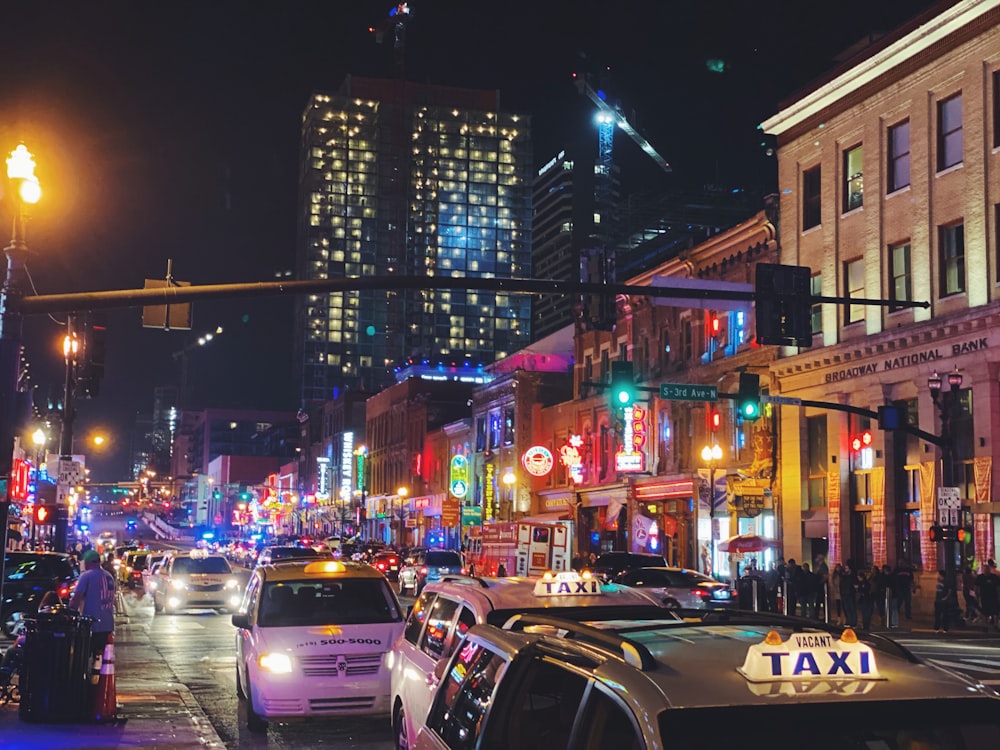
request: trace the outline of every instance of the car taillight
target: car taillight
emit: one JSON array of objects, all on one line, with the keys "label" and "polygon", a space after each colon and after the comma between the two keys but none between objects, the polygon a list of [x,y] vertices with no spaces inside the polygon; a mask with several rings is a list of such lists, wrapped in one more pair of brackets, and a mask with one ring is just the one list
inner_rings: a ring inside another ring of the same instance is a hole
[{"label": "car taillight", "polygon": [[68,586],[61,586],[58,591],[58,596],[63,599],[69,596],[70,590]]},{"label": "car taillight", "polygon": [[464,567],[462,567],[460,571],[462,575],[468,574],[468,569]]},{"label": "car taillight", "polygon": [[712,596],[711,591],[701,588],[693,588],[691,593],[702,598],[709,598]]},{"label": "car taillight", "polygon": [[428,567],[424,566],[420,568],[419,573],[422,575],[426,576],[428,572]]},{"label": "car taillight", "polygon": [[378,563],[377,564],[377,568],[380,570],[384,570],[385,568],[386,567],[384,563],[380,562]]},{"label": "car taillight", "polygon": [[391,557],[393,558],[389,558],[389,563],[394,565],[398,564],[398,562],[397,558]]}]

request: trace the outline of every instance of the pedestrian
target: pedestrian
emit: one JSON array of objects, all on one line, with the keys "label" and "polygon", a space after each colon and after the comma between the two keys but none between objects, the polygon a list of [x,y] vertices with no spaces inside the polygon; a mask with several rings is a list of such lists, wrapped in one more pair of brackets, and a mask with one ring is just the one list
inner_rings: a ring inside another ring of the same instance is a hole
[{"label": "pedestrian", "polygon": [[976,579],[971,566],[966,566],[962,574],[962,586],[963,596],[966,606],[966,621],[971,625],[977,618],[979,613],[978,602],[976,591]]},{"label": "pedestrian", "polygon": [[936,633],[948,633],[948,604],[950,597],[950,590],[947,584],[946,578],[944,570],[939,570],[937,579],[934,602],[934,628]]},{"label": "pedestrian", "polygon": [[886,610],[885,605],[887,581],[881,568],[874,566],[869,573],[869,579],[871,586],[873,608],[873,612],[877,613],[884,626],[887,626]]},{"label": "pedestrian", "polygon": [[996,564],[994,560],[990,559],[985,570],[976,578],[977,595],[979,607],[986,621],[987,632],[991,627],[997,627],[1000,613],[1000,578],[996,573]]},{"label": "pedestrian", "polygon": [[765,611],[777,612],[778,591],[780,578],[777,567],[778,563],[774,561],[764,575],[763,580],[766,598],[765,603]]},{"label": "pedestrian", "polygon": [[819,577],[813,572],[810,569],[809,563],[801,563],[798,581],[798,596],[801,603],[802,616],[808,618],[815,619],[817,611],[817,597],[819,590]]},{"label": "pedestrian", "polygon": [[69,607],[78,611],[84,616],[92,618],[91,635],[91,656],[102,655],[109,637],[114,631],[114,614],[116,590],[115,578],[102,567],[100,554],[93,550],[88,550],[83,556],[85,570],[78,578],[74,592],[69,603]]},{"label": "pedestrian", "polygon": [[871,623],[874,607],[872,585],[869,575],[863,570],[859,570],[856,575],[855,580],[855,585],[858,608],[860,612],[862,624],[862,629],[867,631],[871,629]]},{"label": "pedestrian", "polygon": [[894,574],[897,585],[897,590],[893,593],[898,594],[904,613],[905,618],[908,620],[912,619],[912,597],[915,587],[915,577],[913,567],[906,561],[901,559],[897,564],[894,570]]},{"label": "pedestrian", "polygon": [[831,574],[828,589],[829,591],[831,604],[830,621],[841,626],[844,623],[841,590],[841,581],[843,574],[843,565],[837,562]]},{"label": "pedestrian", "polygon": [[793,616],[797,614],[797,608],[801,578],[801,570],[796,562],[794,558],[790,558],[785,568],[785,595],[787,598],[787,614]]},{"label": "pedestrian", "polygon": [[507,571],[506,567],[505,562],[501,561],[498,566],[497,571],[497,577],[502,578],[507,576]]}]

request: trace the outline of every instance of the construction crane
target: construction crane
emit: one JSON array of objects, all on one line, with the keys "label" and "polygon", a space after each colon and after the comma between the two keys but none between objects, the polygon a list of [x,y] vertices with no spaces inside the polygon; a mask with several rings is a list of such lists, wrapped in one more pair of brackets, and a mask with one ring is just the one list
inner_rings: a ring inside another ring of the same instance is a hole
[{"label": "construction crane", "polygon": [[393,32],[394,61],[397,77],[401,79],[405,78],[405,56],[406,34],[407,25],[412,17],[412,11],[407,2],[400,2],[391,8],[387,16],[380,25],[369,27],[369,31],[375,34],[376,42],[380,44],[383,43],[385,32],[391,28]]},{"label": "construction crane", "polygon": [[[613,145],[615,128],[621,128],[664,172],[671,173],[671,166],[632,125],[621,111],[620,104],[610,105],[602,88],[594,89],[585,77],[573,73],[573,77],[578,91],[589,98],[597,108],[598,142],[598,159],[595,171],[594,195],[595,211],[601,218],[600,223],[595,225],[591,238],[594,245],[581,251],[580,268],[581,281],[608,284],[616,283],[616,255],[613,242],[614,220],[616,213],[613,168]],[[612,295],[592,295],[588,302],[585,297],[580,300],[581,315],[588,326],[599,330],[611,330],[616,319],[614,299]],[[602,77],[606,77],[609,71],[606,67]]]}]

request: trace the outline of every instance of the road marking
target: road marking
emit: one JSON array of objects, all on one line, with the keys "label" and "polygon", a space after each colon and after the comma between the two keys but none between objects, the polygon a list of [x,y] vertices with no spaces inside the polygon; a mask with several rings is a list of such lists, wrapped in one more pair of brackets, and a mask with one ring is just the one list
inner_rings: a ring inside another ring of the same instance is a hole
[{"label": "road marking", "polygon": [[956,662],[938,659],[930,659],[929,661],[941,666],[951,669],[981,672],[1000,674],[1000,669],[996,668],[990,668],[974,665],[967,662]]}]

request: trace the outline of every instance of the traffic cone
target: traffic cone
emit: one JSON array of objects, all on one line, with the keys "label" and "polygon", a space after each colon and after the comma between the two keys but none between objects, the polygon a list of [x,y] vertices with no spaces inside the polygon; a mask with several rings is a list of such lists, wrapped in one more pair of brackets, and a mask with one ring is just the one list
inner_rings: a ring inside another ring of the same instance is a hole
[{"label": "traffic cone", "polygon": [[94,722],[112,722],[117,721],[117,702],[114,663],[114,655],[113,634],[109,634],[101,660],[99,677],[94,690],[93,717]]}]

